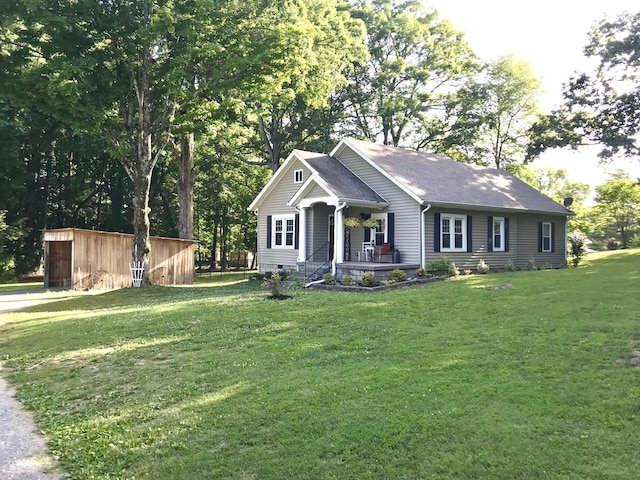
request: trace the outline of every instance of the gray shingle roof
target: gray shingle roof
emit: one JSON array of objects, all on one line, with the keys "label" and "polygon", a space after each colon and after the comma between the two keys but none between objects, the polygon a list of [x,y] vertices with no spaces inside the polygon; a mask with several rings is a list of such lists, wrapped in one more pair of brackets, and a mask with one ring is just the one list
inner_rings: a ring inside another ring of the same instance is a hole
[{"label": "gray shingle roof", "polygon": [[348,142],[389,175],[395,178],[425,203],[455,205],[463,205],[504,209],[526,210],[571,216],[572,212],[513,175],[503,170],[461,163],[444,156],[371,143],[349,138]]},{"label": "gray shingle roof", "polygon": [[334,194],[341,200],[350,200],[379,203],[385,203],[387,202],[335,158],[328,155],[298,150],[297,154],[307,162],[310,167],[314,170],[330,190]]}]

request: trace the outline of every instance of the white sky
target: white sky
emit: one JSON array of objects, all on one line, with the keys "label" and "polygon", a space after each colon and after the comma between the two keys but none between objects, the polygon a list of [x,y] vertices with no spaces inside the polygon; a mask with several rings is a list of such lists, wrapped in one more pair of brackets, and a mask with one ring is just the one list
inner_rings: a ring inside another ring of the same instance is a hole
[{"label": "white sky", "polygon": [[[511,54],[530,63],[536,76],[541,79],[544,92],[541,106],[547,112],[561,102],[562,86],[575,71],[589,70],[589,64],[583,53],[591,27],[606,15],[613,17],[625,11],[635,13],[640,11],[640,2],[636,0],[540,0],[533,2],[523,2],[515,0],[423,0],[425,4],[438,10],[440,17],[449,20],[456,29],[465,32],[467,40],[473,50],[481,57],[488,60]],[[597,156],[598,148],[588,148],[576,152],[569,149],[555,149],[547,151],[531,165],[535,168],[546,166],[553,168],[566,168],[572,180],[597,185],[606,180],[608,172],[621,168],[635,175],[640,175],[640,161],[626,160],[606,166],[599,166]]]}]

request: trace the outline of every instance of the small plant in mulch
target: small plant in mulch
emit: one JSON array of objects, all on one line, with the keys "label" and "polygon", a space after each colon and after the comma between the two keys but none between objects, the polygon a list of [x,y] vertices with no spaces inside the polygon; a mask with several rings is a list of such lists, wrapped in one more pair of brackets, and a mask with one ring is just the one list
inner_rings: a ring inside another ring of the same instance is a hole
[{"label": "small plant in mulch", "polygon": [[342,285],[349,286],[355,286],[356,284],[356,283],[351,275],[345,275],[342,280]]},{"label": "small plant in mulch", "polygon": [[478,273],[483,274],[485,274],[489,272],[490,270],[490,268],[488,264],[482,259],[478,262],[477,267],[477,269]]},{"label": "small plant in mulch", "polygon": [[425,277],[426,273],[424,269],[425,268],[417,268],[416,271],[416,276],[419,278]]},{"label": "small plant in mulch", "polygon": [[505,267],[503,268],[507,271],[511,272],[516,271],[516,267],[514,263],[509,259],[505,262]]},{"label": "small plant in mulch", "polygon": [[323,279],[326,284],[328,284],[332,285],[336,284],[336,281],[332,273],[326,273],[323,275]]},{"label": "small plant in mulch", "polygon": [[264,288],[271,290],[271,295],[266,298],[276,300],[283,300],[293,298],[290,296],[285,294],[285,288],[282,281],[284,277],[279,273],[272,273],[269,277],[265,277],[263,283]]},{"label": "small plant in mulch", "polygon": [[362,277],[362,281],[361,282],[362,286],[367,287],[372,287],[377,286],[378,283],[375,277],[375,276],[374,272],[368,271],[370,272],[365,272]]},{"label": "small plant in mulch", "polygon": [[402,282],[406,280],[407,278],[406,272],[400,269],[395,269],[391,271],[390,276],[390,280],[394,280],[394,283],[398,282]]}]

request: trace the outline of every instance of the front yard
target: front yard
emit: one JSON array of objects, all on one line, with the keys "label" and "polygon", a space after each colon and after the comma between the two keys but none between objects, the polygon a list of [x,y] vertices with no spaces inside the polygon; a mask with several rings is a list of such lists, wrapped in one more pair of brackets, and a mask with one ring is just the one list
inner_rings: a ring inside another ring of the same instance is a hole
[{"label": "front yard", "polygon": [[52,449],[72,479],[86,479],[408,479],[581,479],[588,478],[637,479],[639,470],[640,362],[640,250],[591,255],[583,268],[479,275],[368,295],[320,291],[296,291],[288,302],[270,301],[258,282],[247,282],[227,276],[190,287],[156,287],[140,290],[127,289],[40,306],[0,316],[0,357],[3,375],[18,388],[19,399],[32,410]]}]

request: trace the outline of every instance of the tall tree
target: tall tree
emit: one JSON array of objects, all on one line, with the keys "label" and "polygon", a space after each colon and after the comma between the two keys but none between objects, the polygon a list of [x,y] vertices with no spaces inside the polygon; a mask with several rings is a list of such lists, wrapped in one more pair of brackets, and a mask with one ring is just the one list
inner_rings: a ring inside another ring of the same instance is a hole
[{"label": "tall tree", "polygon": [[384,143],[397,146],[401,143],[412,143],[411,135],[432,113],[443,109],[445,96],[475,67],[475,57],[460,33],[454,30],[449,22],[438,19],[437,12],[426,11],[419,0],[409,0],[401,3],[390,0],[362,0],[355,3],[352,12],[353,16],[363,20],[367,28],[367,44],[370,55],[370,61],[357,63],[346,72],[350,82],[345,92],[345,98],[350,114],[350,120],[345,127],[356,135],[375,141],[380,137]]},{"label": "tall tree", "polygon": [[610,179],[596,188],[596,205],[594,210],[598,214],[599,224],[603,229],[611,225],[619,235],[622,247],[628,247],[634,231],[637,231],[640,226],[640,185],[627,177],[619,175]]},{"label": "tall tree", "polygon": [[539,114],[538,103],[540,92],[540,81],[535,77],[529,64],[512,56],[507,56],[487,63],[481,71],[473,76],[450,97],[447,107],[445,124],[450,126],[443,129],[440,138],[432,135],[428,128],[424,143],[461,161],[486,165],[501,169],[508,169],[511,165],[524,162],[528,140],[527,132]]},{"label": "tall tree", "polygon": [[603,146],[599,156],[607,159],[618,153],[633,157],[640,153],[636,138],[640,132],[640,57],[638,43],[640,36],[640,13],[633,14],[625,13],[611,20],[606,18],[593,28],[589,36],[589,42],[584,51],[586,56],[597,61],[599,65],[593,74],[581,73],[570,79],[563,92],[564,104],[540,120],[531,130],[531,144],[527,155],[533,159],[548,148],[569,146],[573,148],[588,144],[599,144]]},{"label": "tall tree", "polygon": [[285,2],[278,13],[277,26],[288,34],[288,46],[281,60],[283,72],[289,72],[287,78],[277,77],[266,85],[270,88],[256,94],[249,104],[249,120],[256,126],[263,148],[267,153],[265,163],[274,172],[279,168],[281,160],[294,148],[302,148],[314,142],[326,140],[341,112],[337,103],[332,102],[332,94],[340,87],[346,86],[345,68],[352,63],[366,61],[365,30],[362,22],[352,18],[344,0],[301,0],[293,2]]}]

